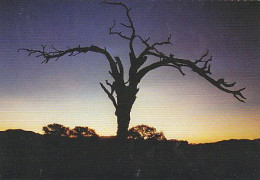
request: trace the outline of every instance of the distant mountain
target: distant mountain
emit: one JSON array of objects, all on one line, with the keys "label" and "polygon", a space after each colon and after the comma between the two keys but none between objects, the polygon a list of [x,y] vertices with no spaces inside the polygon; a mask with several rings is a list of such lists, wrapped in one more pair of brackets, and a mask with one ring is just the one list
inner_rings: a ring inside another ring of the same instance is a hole
[{"label": "distant mountain", "polygon": [[18,140],[31,140],[35,139],[40,138],[43,136],[39,134],[32,131],[27,131],[20,129],[9,129],[5,131],[0,131],[0,137],[3,141],[4,139],[8,140],[6,139],[12,140],[10,139],[15,140],[13,139]]}]

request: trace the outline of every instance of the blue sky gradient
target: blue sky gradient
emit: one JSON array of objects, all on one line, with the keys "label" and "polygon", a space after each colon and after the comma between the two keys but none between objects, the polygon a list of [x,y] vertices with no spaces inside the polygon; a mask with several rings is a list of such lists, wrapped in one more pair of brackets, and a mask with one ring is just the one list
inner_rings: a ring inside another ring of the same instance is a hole
[{"label": "blue sky gradient", "polygon": [[[123,1],[128,6],[132,8],[131,15],[138,34],[145,38],[151,37],[151,43],[165,40],[171,33],[173,45],[160,47],[162,51],[173,54],[177,57],[193,60],[200,57],[208,49],[213,57],[212,66],[213,78],[224,78],[230,82],[237,81],[237,88],[247,87],[243,94],[248,98],[245,103],[238,102],[232,95],[220,91],[189,70],[185,69],[186,76],[182,76],[179,71],[168,67],[157,69],[147,75],[139,85],[140,89],[132,111],[132,119],[130,125],[147,124],[155,127],[165,133],[166,137],[170,138],[187,140],[191,142],[209,142],[226,139],[237,138],[259,138],[260,116],[260,92],[259,31],[259,2],[215,2],[205,1],[189,2],[149,0],[145,1]],[[0,4],[0,89],[0,130],[12,128],[19,128],[41,132],[41,126],[55,122],[72,127],[80,125],[95,128],[100,135],[115,135],[116,129],[116,119],[112,104],[98,84],[110,78],[108,73],[109,67],[104,56],[93,53],[83,54],[73,57],[64,57],[56,61],[52,61],[47,64],[41,64],[42,59],[31,56],[27,57],[25,52],[16,52],[20,48],[41,49],[41,44],[49,46],[53,45],[59,49],[66,49],[66,46],[74,47],[79,45],[84,46],[95,45],[106,48],[112,55],[121,57],[125,66],[129,68],[127,41],[116,36],[108,34],[108,29],[113,23],[114,18],[118,23],[116,29],[126,33],[130,33],[118,24],[127,20],[123,8],[108,5],[100,4],[101,1],[67,0],[22,0],[18,1],[10,0],[2,0]],[[136,41],[134,45],[137,52],[142,50],[143,46],[140,42]],[[151,58],[147,64],[158,61],[156,58]]]}]

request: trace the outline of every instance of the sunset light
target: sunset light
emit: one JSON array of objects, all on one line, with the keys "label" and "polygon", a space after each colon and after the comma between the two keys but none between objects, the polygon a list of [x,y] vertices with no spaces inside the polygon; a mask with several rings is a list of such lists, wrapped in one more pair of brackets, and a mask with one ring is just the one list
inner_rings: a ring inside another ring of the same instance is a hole
[{"label": "sunset light", "polygon": [[[139,91],[131,113],[130,128],[137,125],[144,124],[151,126],[164,133],[167,139],[185,140],[191,143],[204,143],[232,139],[255,139],[260,138],[260,94],[259,27],[259,8],[249,3],[222,3],[202,1],[185,3],[174,1],[125,1],[128,6],[132,8],[131,13],[137,33],[146,38],[152,43],[167,39],[170,33],[172,45],[160,47],[160,50],[168,54],[173,53],[174,57],[187,59],[194,61],[202,56],[208,50],[212,57],[211,66],[212,76],[216,79],[225,78],[229,83],[237,82],[233,90],[246,87],[243,93],[246,98],[244,103],[237,100],[233,95],[221,91],[187,67],[183,67],[184,77],[179,70],[171,67],[161,67],[147,74],[138,86]],[[93,53],[82,53],[73,57],[67,56],[41,64],[44,59],[40,57],[30,56],[24,51],[17,52],[18,48],[40,49],[42,44],[51,50],[51,45],[64,50],[67,46],[71,47],[97,45],[107,50],[113,56],[119,56],[125,66],[125,80],[128,76],[127,71],[129,67],[128,46],[126,40],[109,33],[109,29],[113,24],[114,18],[118,23],[116,27],[125,34],[130,32],[119,24],[126,21],[125,12],[121,8],[102,5],[95,1],[65,1],[61,3],[54,1],[0,1],[0,36],[1,42],[0,61],[1,65],[0,76],[0,131],[11,129],[22,129],[43,134],[42,127],[54,123],[58,123],[68,127],[87,126],[96,130],[97,134],[104,136],[116,135],[117,129],[117,121],[114,107],[107,95],[100,86],[100,82],[105,84],[106,80],[113,80],[109,74],[109,64],[103,54]],[[146,46],[136,39],[133,44],[136,52],[140,53]],[[151,57],[145,64],[146,66],[159,60],[155,57]]]}]

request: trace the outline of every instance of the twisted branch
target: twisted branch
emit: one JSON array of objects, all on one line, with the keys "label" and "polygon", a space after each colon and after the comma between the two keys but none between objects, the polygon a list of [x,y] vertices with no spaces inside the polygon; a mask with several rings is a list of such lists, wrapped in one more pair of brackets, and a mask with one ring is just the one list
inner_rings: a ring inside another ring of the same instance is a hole
[{"label": "twisted branch", "polygon": [[[122,32],[114,31],[113,30],[116,25],[116,21],[114,19],[114,23],[109,29],[109,34],[115,34],[124,39],[129,40],[130,53],[129,53],[131,65],[129,69],[129,79],[125,84],[124,79],[124,69],[120,58],[116,56],[114,60],[110,54],[106,50],[94,45],[87,47],[80,47],[80,46],[73,48],[67,47],[67,50],[59,50],[53,46],[51,46],[53,51],[46,51],[46,45],[41,45],[42,49],[40,50],[29,49],[23,48],[17,51],[26,51],[30,57],[33,53],[37,57],[43,57],[44,59],[43,63],[48,63],[52,59],[58,60],[61,57],[65,55],[72,56],[76,56],[77,54],[89,52],[101,53],[101,54],[105,55],[110,65],[111,71],[109,71],[110,75],[115,79],[115,83],[125,86],[127,82],[131,88],[136,89],[138,84],[145,75],[149,72],[155,69],[160,67],[167,66],[175,68],[179,70],[182,75],[185,75],[181,67],[188,67],[195,72],[204,78],[213,85],[219,89],[225,92],[232,94],[237,99],[242,102],[246,99],[243,95],[242,92],[245,88],[237,90],[230,90],[229,88],[233,87],[237,83],[228,83],[222,78],[218,80],[213,79],[210,75],[212,74],[211,70],[210,61],[212,61],[212,56],[207,59],[209,53],[209,49],[198,59],[194,61],[183,59],[175,58],[173,54],[167,55],[157,49],[158,46],[167,45],[171,45],[171,33],[166,41],[159,42],[153,43],[154,44],[149,43],[150,37],[146,39],[142,38],[140,35],[136,35],[135,28],[132,20],[130,14],[130,9],[124,4],[120,2],[108,2],[104,1],[103,4],[115,5],[123,7],[126,11],[126,15],[128,20],[127,24],[123,23],[119,23],[123,26],[131,30],[131,35],[129,36],[124,35]],[[116,108],[117,104],[113,94],[115,90],[114,83],[112,84],[107,81],[106,80],[106,84],[112,89],[109,92],[101,82],[100,84],[101,86],[113,103]],[[136,58],[135,52],[133,46],[133,42],[136,37],[140,39],[145,46],[144,50]],[[140,69],[143,64],[145,63],[149,56],[156,57],[160,59],[159,61],[151,64],[147,66]]]},{"label": "twisted branch", "polygon": [[171,35],[170,33],[166,41],[158,42],[155,43],[151,45],[147,42],[150,40],[150,37],[146,39],[144,39],[139,35],[137,35],[137,36],[146,47],[140,54],[138,58],[140,58],[144,56],[149,54],[149,51],[154,51],[159,54],[164,55],[163,53],[156,48],[156,46],[169,45],[173,44],[171,42]]},{"label": "twisted branch", "polygon": [[30,56],[35,53],[35,57],[42,57],[45,59],[41,62],[43,63],[47,63],[52,59],[58,60],[61,57],[66,55],[70,56],[74,56],[81,53],[93,52],[98,53],[105,55],[105,56],[109,62],[112,73],[114,76],[114,78],[117,78],[117,76],[119,73],[115,62],[112,57],[106,50],[101,48],[97,46],[92,45],[88,47],[80,47],[80,46],[73,48],[68,47],[68,49],[64,50],[59,50],[51,46],[54,50],[54,51],[47,52],[46,50],[46,46],[44,45],[40,45],[42,46],[42,50],[29,49],[25,48],[19,49],[18,52],[20,51],[24,51],[28,52],[28,56]]},{"label": "twisted branch", "polygon": [[[212,57],[204,62],[203,59],[204,58],[208,55],[208,51],[198,60],[194,62],[184,59],[174,58],[172,55],[168,56],[153,52],[149,51],[148,50],[147,54],[161,58],[162,60],[151,64],[143,68],[139,71],[137,75],[138,79],[139,82],[147,73],[159,67],[167,66],[171,66],[176,68],[183,74],[181,67],[188,67],[190,68],[204,78],[213,85],[219,89],[223,91],[228,93],[233,94],[233,96],[241,102],[246,102],[243,100],[247,99],[243,96],[242,91],[246,88],[244,88],[237,90],[231,90],[227,88],[233,87],[236,83],[227,83],[223,78],[218,80],[216,80],[209,76],[212,74],[212,73],[210,69],[210,65],[208,64],[212,59]],[[197,66],[197,62],[198,64],[199,62],[204,63],[203,67],[201,67]]]},{"label": "twisted branch", "polygon": [[[126,15],[128,20],[129,25],[127,25],[123,23],[121,23],[121,25],[127,28],[130,28],[132,32],[130,37],[129,37],[122,35],[122,32],[113,32],[113,34],[116,34],[123,38],[128,40],[130,41],[129,43],[130,53],[135,57],[134,49],[133,46],[133,42],[136,36],[135,32],[136,32],[132,19],[130,15],[130,12],[131,8],[128,8],[124,3],[118,2],[109,2],[105,1],[100,4],[106,4],[119,6],[123,7],[126,11]],[[114,20],[114,25],[112,27],[116,26],[115,25],[115,21]],[[111,32],[112,28],[110,31]]]},{"label": "twisted branch", "polygon": [[121,38],[129,40],[132,39],[122,34],[122,32],[112,31],[116,24],[116,21],[114,20],[113,19],[114,23],[109,29],[109,34],[114,34],[119,35]]}]

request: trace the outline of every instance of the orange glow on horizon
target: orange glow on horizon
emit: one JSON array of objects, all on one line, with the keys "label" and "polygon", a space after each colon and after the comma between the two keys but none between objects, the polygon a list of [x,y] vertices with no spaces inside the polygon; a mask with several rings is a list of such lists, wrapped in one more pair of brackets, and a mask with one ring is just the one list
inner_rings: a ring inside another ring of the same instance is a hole
[{"label": "orange glow on horizon", "polygon": [[[190,143],[204,143],[232,139],[255,139],[260,138],[259,127],[260,129],[260,114],[257,108],[250,106],[244,107],[244,105],[236,101],[232,96],[224,94],[216,90],[212,87],[202,88],[206,85],[189,81],[186,79],[182,79],[168,83],[157,81],[159,83],[149,82],[161,74],[153,73],[141,83],[141,87],[131,113],[131,121],[129,127],[144,124],[154,127],[159,131],[163,131],[167,139],[171,139],[186,140]],[[42,127],[48,124],[57,123],[72,128],[76,126],[87,126],[96,130],[96,133],[102,136],[110,136],[116,134],[117,127],[116,118],[112,104],[100,88],[97,92],[88,92],[88,98],[69,94],[59,94],[50,96],[46,95],[39,98],[37,94],[32,97],[2,97],[0,104],[2,108],[0,112],[0,130],[13,129],[22,129],[42,133]],[[249,103],[253,100],[248,98]],[[79,88],[79,92],[83,90]]]}]

